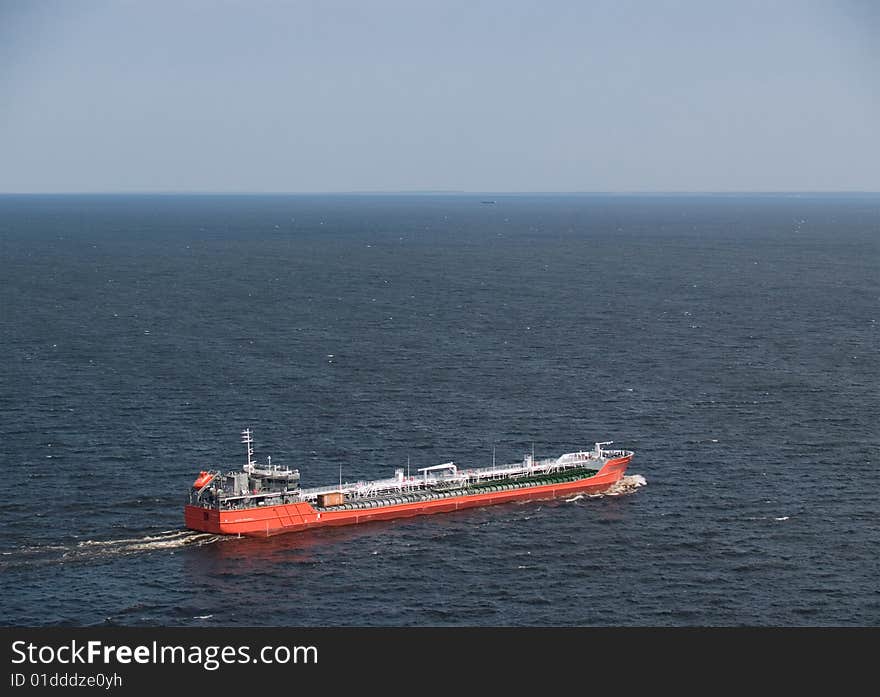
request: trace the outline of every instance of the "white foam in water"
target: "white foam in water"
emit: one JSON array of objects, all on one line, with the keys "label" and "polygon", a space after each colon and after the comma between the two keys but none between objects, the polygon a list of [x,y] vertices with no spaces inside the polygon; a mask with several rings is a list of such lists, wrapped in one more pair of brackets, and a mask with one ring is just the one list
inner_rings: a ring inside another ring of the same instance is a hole
[{"label": "white foam in water", "polygon": [[641,475],[636,474],[623,477],[611,487],[599,496],[616,496],[633,493],[638,488],[647,485],[646,479]]},{"label": "white foam in water", "polygon": [[[172,549],[193,545],[199,546],[227,539],[222,536],[188,530],[164,531],[164,532],[137,538],[128,538],[105,540],[88,540],[79,542],[74,545],[53,545],[22,547],[13,555],[18,559],[20,554],[37,555],[37,559],[32,557],[27,561],[50,563],[60,559],[66,561]],[[13,564],[17,559],[10,560]]]},{"label": "white foam in water", "polygon": [[127,538],[112,540],[88,540],[77,543],[79,547],[95,546],[100,547],[142,546],[146,544],[156,543],[157,547],[166,547],[171,542],[180,541],[185,544],[189,544],[194,537],[200,537],[208,535],[207,533],[197,533],[187,530],[180,530],[178,531],[168,531],[154,535],[150,535],[139,538]]},{"label": "white foam in water", "polygon": [[130,552],[149,551],[163,549],[172,549],[192,545],[200,545],[218,541],[224,537],[207,533],[192,532],[185,535],[176,535],[165,537],[146,537],[140,542],[132,544],[128,544],[124,549],[125,552]]},{"label": "white foam in water", "polygon": [[[618,496],[633,493],[637,488],[647,485],[646,479],[641,475],[633,475],[625,476],[604,492],[586,495],[587,498],[599,498],[607,496]],[[575,502],[584,498],[585,494],[579,494],[571,498],[563,499],[567,502]]]}]

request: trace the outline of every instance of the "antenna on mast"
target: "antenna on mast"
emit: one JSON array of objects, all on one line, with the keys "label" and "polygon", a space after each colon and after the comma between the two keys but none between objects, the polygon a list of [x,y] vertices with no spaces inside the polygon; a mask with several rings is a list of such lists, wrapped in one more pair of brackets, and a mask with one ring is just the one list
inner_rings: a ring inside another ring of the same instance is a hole
[{"label": "antenna on mast", "polygon": [[252,447],[253,441],[251,430],[248,428],[243,430],[241,436],[242,438],[241,442],[246,445],[247,455],[247,460],[246,467],[252,467],[256,464],[252,460],[254,451]]},{"label": "antenna on mast", "polygon": [[339,487],[341,490],[342,486],[342,467],[340,463],[339,468]]},{"label": "antenna on mast", "polygon": [[492,466],[495,467],[496,463],[496,445],[497,444],[493,443],[492,462]]}]

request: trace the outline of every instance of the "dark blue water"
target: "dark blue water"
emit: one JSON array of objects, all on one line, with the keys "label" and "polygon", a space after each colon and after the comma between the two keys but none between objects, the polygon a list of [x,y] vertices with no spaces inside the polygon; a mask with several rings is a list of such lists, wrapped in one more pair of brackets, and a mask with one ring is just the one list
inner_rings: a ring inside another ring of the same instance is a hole
[{"label": "dark blue water", "polygon": [[[878,335],[880,196],[494,196],[429,196],[0,197],[0,462],[4,494],[0,516],[0,623],[7,625],[880,625],[880,530],[878,526]],[[472,466],[514,459],[532,448],[547,457],[605,440],[637,452],[630,470],[648,483],[623,496],[521,504],[259,540],[215,538],[181,531],[183,498],[199,469],[244,460],[239,430],[255,431],[257,456],[300,468],[305,486],[347,479],[384,477],[411,458],[413,468],[454,460]]]}]

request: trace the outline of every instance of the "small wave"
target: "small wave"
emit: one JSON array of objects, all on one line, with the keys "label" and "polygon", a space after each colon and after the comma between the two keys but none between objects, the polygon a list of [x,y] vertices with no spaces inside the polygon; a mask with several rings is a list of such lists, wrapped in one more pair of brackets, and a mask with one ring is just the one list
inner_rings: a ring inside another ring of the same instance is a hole
[{"label": "small wave", "polygon": [[742,520],[749,521],[773,521],[780,522],[789,520],[791,516],[772,517],[770,516],[749,516],[742,518]]},{"label": "small wave", "polygon": [[575,502],[584,498],[584,494],[579,494],[575,496],[574,497],[565,499],[566,502]]}]

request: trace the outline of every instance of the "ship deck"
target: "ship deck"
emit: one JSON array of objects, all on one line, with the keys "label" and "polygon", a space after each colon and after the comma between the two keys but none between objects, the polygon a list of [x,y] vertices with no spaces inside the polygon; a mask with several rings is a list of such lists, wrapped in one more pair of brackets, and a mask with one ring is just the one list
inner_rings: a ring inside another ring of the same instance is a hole
[{"label": "ship deck", "polygon": [[486,480],[463,486],[458,483],[450,484],[446,486],[440,485],[434,487],[396,493],[364,497],[333,506],[314,506],[314,510],[320,512],[367,509],[415,502],[457,497],[528,488],[553,484],[561,484],[588,478],[596,474],[598,470],[581,467],[571,468],[561,472],[548,473],[524,477],[509,477],[493,480]]},{"label": "ship deck", "polygon": [[419,474],[414,476],[403,476],[369,481],[347,482],[335,485],[298,489],[300,500],[315,504],[320,494],[340,492],[349,500],[356,500],[430,493],[440,488],[452,488],[463,489],[509,479],[525,479],[586,468],[598,471],[608,459],[628,455],[629,451],[618,450],[597,452],[592,450],[569,453],[560,457],[537,460],[527,457],[521,462],[460,470],[453,462],[418,469]]}]

